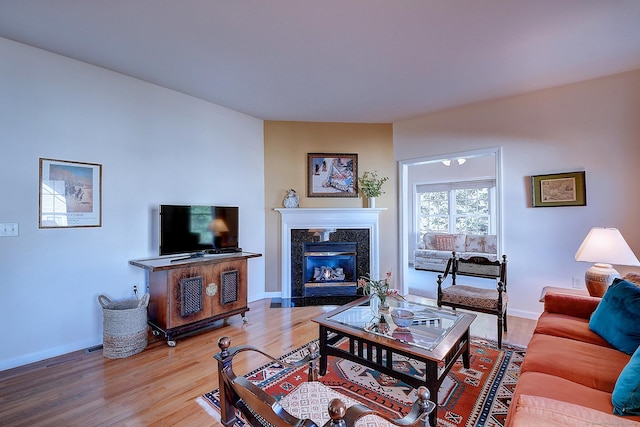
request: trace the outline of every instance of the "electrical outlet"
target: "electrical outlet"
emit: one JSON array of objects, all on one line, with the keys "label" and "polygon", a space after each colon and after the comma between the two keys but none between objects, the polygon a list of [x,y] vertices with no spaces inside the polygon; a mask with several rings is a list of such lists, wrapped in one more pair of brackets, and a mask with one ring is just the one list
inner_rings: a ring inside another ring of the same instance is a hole
[{"label": "electrical outlet", "polygon": [[572,288],[577,289],[581,289],[582,287],[581,279],[577,277],[573,277],[572,280]]}]

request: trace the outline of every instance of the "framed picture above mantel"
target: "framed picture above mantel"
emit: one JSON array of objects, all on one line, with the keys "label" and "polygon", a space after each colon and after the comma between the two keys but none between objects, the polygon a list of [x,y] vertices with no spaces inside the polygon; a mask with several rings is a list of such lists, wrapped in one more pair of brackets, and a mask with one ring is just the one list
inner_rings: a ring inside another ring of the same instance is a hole
[{"label": "framed picture above mantel", "polygon": [[358,197],[357,178],[358,154],[327,153],[308,153],[307,164],[307,197]]},{"label": "framed picture above mantel", "polygon": [[532,203],[533,207],[549,207],[572,206],[586,206],[586,194],[585,171],[572,172],[531,176],[532,190]]},{"label": "framed picture above mantel", "polygon": [[39,175],[39,228],[101,227],[102,222],[102,166],[99,164],[40,158]]}]

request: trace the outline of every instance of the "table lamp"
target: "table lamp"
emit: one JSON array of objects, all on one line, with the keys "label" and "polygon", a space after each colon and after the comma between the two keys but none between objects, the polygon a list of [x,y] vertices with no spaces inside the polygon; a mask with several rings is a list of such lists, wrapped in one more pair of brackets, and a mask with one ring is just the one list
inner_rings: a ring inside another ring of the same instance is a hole
[{"label": "table lamp", "polygon": [[588,269],[585,274],[585,283],[588,291],[591,296],[602,297],[615,278],[619,278],[620,274],[612,267],[612,264],[619,265],[639,266],[640,262],[634,254],[617,228],[604,228],[594,227],[589,232],[575,254],[576,261],[596,263],[595,265]]}]

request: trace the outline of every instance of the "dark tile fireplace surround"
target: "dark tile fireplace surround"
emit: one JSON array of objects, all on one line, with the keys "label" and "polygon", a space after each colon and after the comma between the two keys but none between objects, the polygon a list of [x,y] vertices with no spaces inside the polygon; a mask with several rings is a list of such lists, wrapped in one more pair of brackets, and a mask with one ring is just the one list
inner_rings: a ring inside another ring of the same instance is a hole
[{"label": "dark tile fireplace surround", "polygon": [[[357,292],[356,281],[360,277],[370,272],[370,236],[369,229],[342,229],[338,228],[331,232],[325,233],[307,229],[291,229],[291,301],[281,301],[282,305],[299,306],[333,304],[345,304],[361,296],[361,291]],[[323,283],[315,285],[313,277],[314,268],[322,270],[326,266],[332,271],[336,268],[346,276],[334,280],[328,279]],[[353,252],[353,256],[355,260],[350,259]]]}]

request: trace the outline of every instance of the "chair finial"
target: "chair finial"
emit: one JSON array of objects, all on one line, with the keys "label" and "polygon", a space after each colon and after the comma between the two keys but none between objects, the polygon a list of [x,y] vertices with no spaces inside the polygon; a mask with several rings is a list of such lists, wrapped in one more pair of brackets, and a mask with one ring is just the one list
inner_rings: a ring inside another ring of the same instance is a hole
[{"label": "chair finial", "polygon": [[230,337],[226,336],[222,336],[218,341],[218,345],[221,351],[222,358],[228,356],[228,348],[230,347],[231,341]]},{"label": "chair finial", "polygon": [[423,411],[426,411],[429,406],[430,394],[429,390],[424,386],[420,386],[417,391],[417,395]]},{"label": "chair finial", "polygon": [[307,348],[310,355],[313,358],[317,356],[319,349],[318,344],[314,341],[312,341],[308,346]]},{"label": "chair finial", "polygon": [[331,419],[332,419],[333,425],[338,426],[344,426],[345,424],[343,419],[346,413],[346,405],[339,399],[335,398],[330,401],[328,408],[328,412]]}]

